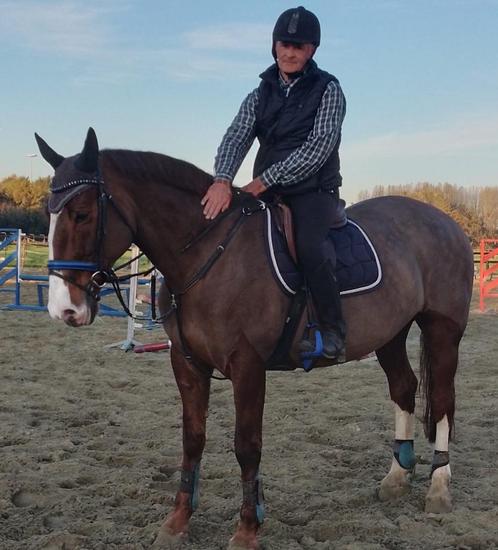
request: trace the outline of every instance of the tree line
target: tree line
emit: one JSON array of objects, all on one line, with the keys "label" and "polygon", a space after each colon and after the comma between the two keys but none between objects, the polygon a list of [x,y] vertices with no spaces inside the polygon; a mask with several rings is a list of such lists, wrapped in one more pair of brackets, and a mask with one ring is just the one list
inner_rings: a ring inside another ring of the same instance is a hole
[{"label": "tree line", "polygon": [[7,228],[21,228],[25,233],[40,234],[48,234],[49,221],[46,209],[46,202],[48,197],[50,177],[41,178],[31,181],[27,178],[15,175],[12,175],[0,180],[0,227]]},{"label": "tree line", "polygon": [[[446,183],[433,184],[426,182],[421,183],[403,185],[375,186],[371,191],[365,190],[359,193],[358,200],[387,195],[399,195],[408,196],[436,206],[448,214],[460,224],[471,240],[473,244],[477,244],[481,238],[498,238],[498,187],[476,187],[466,188]],[[21,228],[25,233],[48,234],[49,221],[46,211],[46,203],[49,191],[50,177],[39,178],[30,182],[28,178],[12,175],[0,180],[0,227]]]},{"label": "tree line", "polygon": [[370,198],[389,195],[396,195],[407,196],[430,204],[444,211],[459,223],[470,239],[473,245],[477,245],[482,238],[498,238],[498,187],[474,187],[466,188],[446,183],[433,184],[426,182],[402,185],[377,185],[370,191],[361,191],[358,196],[359,201]]}]

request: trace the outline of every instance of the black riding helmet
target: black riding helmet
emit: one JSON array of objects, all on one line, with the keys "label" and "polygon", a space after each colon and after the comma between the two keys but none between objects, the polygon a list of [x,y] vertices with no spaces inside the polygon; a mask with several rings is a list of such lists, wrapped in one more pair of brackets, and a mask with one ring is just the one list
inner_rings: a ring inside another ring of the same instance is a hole
[{"label": "black riding helmet", "polygon": [[310,43],[318,47],[320,43],[320,24],[318,19],[315,14],[301,6],[286,10],[278,18],[274,28],[272,38],[273,38],[272,53],[273,57],[276,58],[275,44],[278,41],[294,43]]}]

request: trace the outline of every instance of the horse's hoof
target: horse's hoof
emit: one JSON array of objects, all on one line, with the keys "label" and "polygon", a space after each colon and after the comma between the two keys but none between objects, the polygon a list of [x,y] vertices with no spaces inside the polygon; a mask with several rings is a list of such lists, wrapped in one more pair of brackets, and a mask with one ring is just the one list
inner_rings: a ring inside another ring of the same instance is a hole
[{"label": "horse's hoof", "polygon": [[399,484],[381,483],[378,492],[378,497],[380,501],[390,501],[395,500],[409,493],[411,489],[410,483],[403,484]]},{"label": "horse's hoof", "polygon": [[256,537],[249,538],[245,537],[243,538],[235,535],[229,540],[228,550],[260,550],[260,546],[258,542]]},{"label": "horse's hoof", "polygon": [[451,477],[451,472],[449,464],[436,469],[432,474],[431,486],[430,487],[426,497],[425,511],[428,513],[433,513],[438,514],[451,512],[452,508],[452,501],[450,491],[449,489]]},{"label": "horse's hoof", "polygon": [[379,500],[384,501],[396,500],[410,492],[411,488],[411,481],[414,475],[414,470],[407,470],[400,467],[394,459],[390,471],[381,482],[378,492],[378,496]]},{"label": "horse's hoof", "polygon": [[177,534],[173,534],[166,529],[165,527],[161,527],[158,533],[156,538],[151,546],[151,550],[175,550],[180,548],[187,537],[187,533],[183,532]]},{"label": "horse's hoof", "polygon": [[451,512],[453,507],[452,502],[451,496],[448,492],[444,493],[443,492],[436,494],[431,494],[427,495],[425,503],[425,512],[439,514]]}]

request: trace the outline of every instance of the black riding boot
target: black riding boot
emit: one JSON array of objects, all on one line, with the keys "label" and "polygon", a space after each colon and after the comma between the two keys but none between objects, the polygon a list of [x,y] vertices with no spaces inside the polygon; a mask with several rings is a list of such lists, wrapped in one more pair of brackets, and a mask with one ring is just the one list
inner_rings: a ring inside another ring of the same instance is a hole
[{"label": "black riding boot", "polygon": [[[346,325],[343,318],[339,291],[331,262],[327,259],[306,279],[308,283],[316,310],[323,343],[323,350],[322,355],[327,358],[334,359],[338,359],[340,362],[345,360],[345,347]],[[314,351],[315,347],[314,339],[309,339],[305,338],[300,342],[299,347],[300,351],[307,352]]]}]

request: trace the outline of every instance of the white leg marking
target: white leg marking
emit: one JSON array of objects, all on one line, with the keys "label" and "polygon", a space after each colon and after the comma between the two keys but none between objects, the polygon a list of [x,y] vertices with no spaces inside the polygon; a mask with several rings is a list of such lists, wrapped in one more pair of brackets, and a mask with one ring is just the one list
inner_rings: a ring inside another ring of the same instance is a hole
[{"label": "white leg marking", "polygon": [[407,440],[414,439],[414,431],[415,419],[414,414],[408,413],[407,411],[403,411],[396,403],[394,403],[395,415],[395,439]]},{"label": "white leg marking", "polygon": [[451,479],[451,473],[450,464],[435,469],[432,475],[430,487],[426,497],[425,511],[429,513],[446,513],[452,511],[452,501],[449,488]]},{"label": "white leg marking", "polygon": [[[379,491],[379,496],[380,500],[393,500],[409,492],[410,488],[410,483],[413,476],[413,472],[402,468],[393,456],[390,470],[381,483]],[[395,418],[395,439],[406,440],[414,439],[414,431],[415,419],[414,415],[403,410],[394,402]]]},{"label": "white leg marking", "polygon": [[449,445],[449,424],[446,414],[436,425],[436,431],[435,450],[442,451],[448,451]]},{"label": "white leg marking", "polygon": [[[83,321],[87,321],[90,317],[90,312],[85,302],[78,306],[72,303],[68,287],[65,281],[55,276],[51,275],[49,278],[49,286],[48,309],[50,316],[55,319],[63,319],[63,314],[65,310],[71,310],[75,312],[74,317]],[[59,214],[50,214],[50,224],[48,240],[49,248],[49,261],[54,259],[53,241]]]},{"label": "white leg marking", "polygon": [[[451,473],[450,464],[436,468],[432,474],[431,483],[426,499],[426,512],[437,513],[443,513],[451,511],[452,507],[451,495],[449,489],[451,478]],[[438,451],[448,452],[449,446],[449,423],[446,414],[436,425],[436,439],[434,449]]]}]

